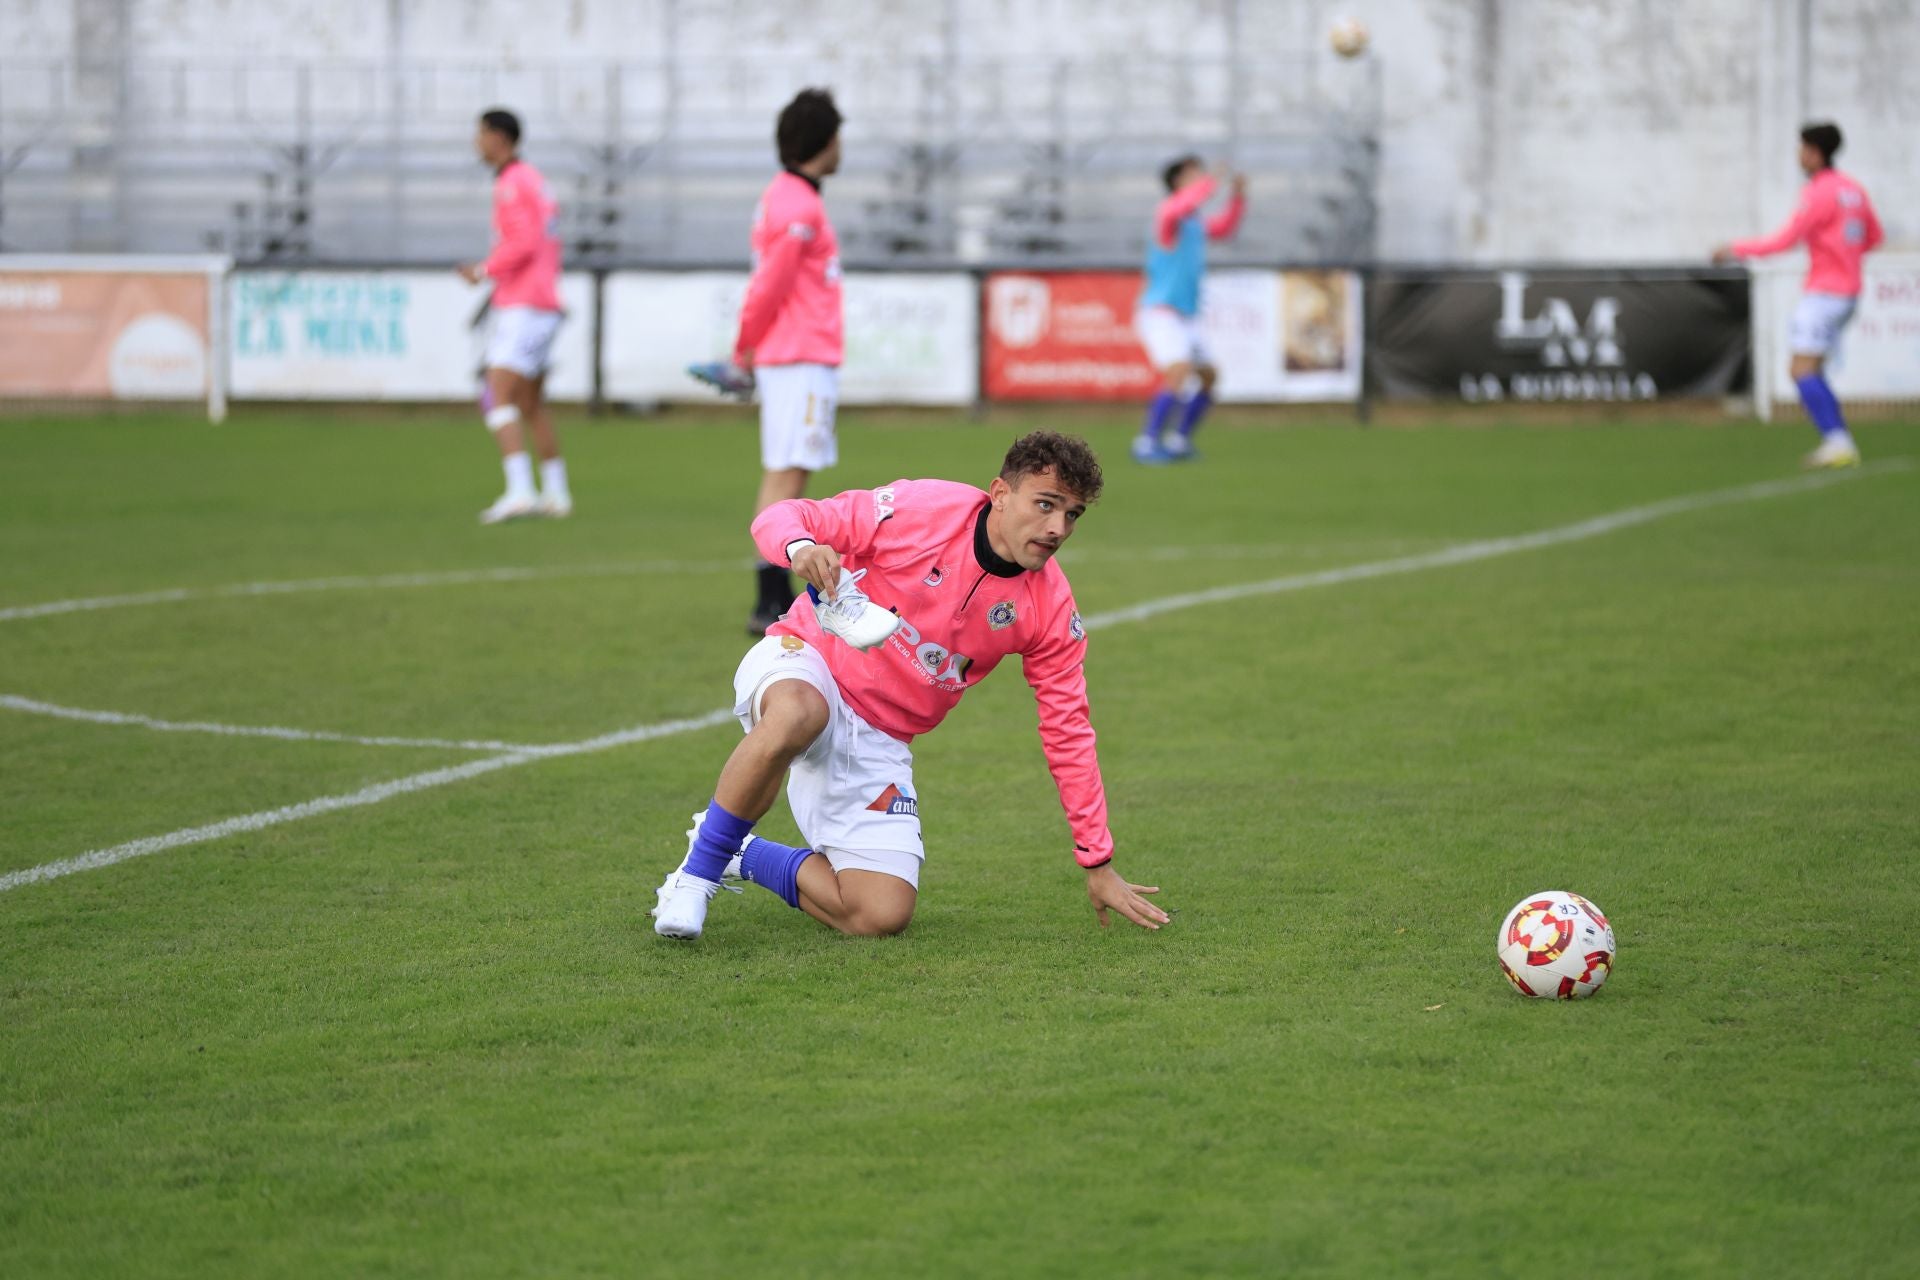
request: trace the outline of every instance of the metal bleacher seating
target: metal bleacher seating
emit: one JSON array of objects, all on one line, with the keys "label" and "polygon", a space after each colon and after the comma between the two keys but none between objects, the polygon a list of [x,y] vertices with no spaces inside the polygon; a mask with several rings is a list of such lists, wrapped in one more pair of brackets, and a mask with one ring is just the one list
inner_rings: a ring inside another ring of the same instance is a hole
[{"label": "metal bleacher seating", "polygon": [[827,78],[847,115],[845,163],[828,196],[849,264],[903,267],[960,263],[1067,265],[1132,263],[1168,158],[1190,150],[1247,172],[1254,195],[1241,235],[1216,253],[1218,262],[1356,263],[1370,258],[1374,241],[1379,87],[1373,63],[1302,59],[877,59],[836,63],[831,72],[782,58],[535,62],[511,67],[454,62],[137,60],[130,66],[0,58],[0,249],[11,251],[224,252],[249,263],[444,263],[482,252],[488,235],[487,181],[469,142],[478,111],[504,104],[527,123],[526,154],[547,173],[564,208],[572,264],[738,265],[751,205],[772,169],[772,115],[797,86]]}]

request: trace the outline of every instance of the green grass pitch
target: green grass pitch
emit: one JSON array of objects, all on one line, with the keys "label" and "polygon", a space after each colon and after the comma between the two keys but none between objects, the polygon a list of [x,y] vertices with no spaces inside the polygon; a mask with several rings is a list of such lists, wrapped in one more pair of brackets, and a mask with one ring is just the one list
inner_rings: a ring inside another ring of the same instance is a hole
[{"label": "green grass pitch", "polygon": [[[0,892],[0,1276],[1305,1276],[1913,1276],[1920,1254],[1920,427],[1865,429],[1864,473],[1497,558],[1187,608],[1094,633],[1088,667],[1122,868],[1178,912],[1162,933],[1093,926],[1015,663],[915,748],[929,858],[913,927],[890,941],[836,938],[759,890],[719,900],[699,944],[657,941],[644,914],[738,730],[723,726],[526,764]],[[756,442],[744,415],[564,424],[579,513],[567,524],[475,525],[499,478],[472,415],[247,409],[218,429],[181,414],[1,419],[0,608],[187,588],[183,597],[0,619],[0,694],[71,709],[359,736],[561,744],[720,708],[743,648]],[[1180,593],[1404,557],[1796,474],[1802,431],[1648,423],[1370,430],[1224,414],[1193,467],[1142,471],[1124,457],[1131,413],[1059,415],[1106,454],[1110,484],[1065,557],[1089,616]],[[76,721],[0,706],[0,875],[489,757],[488,749],[246,737]],[[1621,949],[1606,990],[1576,1005],[1518,999],[1493,962],[1494,928],[1514,900],[1542,888],[1576,889],[1609,911]],[[1009,438],[1047,413],[1001,411],[988,420],[847,413],[834,489],[923,474],[985,481]],[[330,588],[240,594],[230,585],[336,579]]]}]

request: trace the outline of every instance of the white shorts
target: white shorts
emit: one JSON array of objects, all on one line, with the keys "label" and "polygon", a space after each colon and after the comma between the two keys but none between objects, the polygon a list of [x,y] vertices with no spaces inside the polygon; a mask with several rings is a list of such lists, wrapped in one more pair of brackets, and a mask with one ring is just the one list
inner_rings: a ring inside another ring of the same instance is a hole
[{"label": "white shorts", "polygon": [[1198,318],[1184,315],[1168,306],[1149,306],[1137,309],[1134,319],[1134,328],[1147,353],[1150,362],[1156,370],[1163,370],[1172,365],[1182,363],[1209,365],[1212,361],[1203,339]]},{"label": "white shorts", "polygon": [[1811,292],[1802,295],[1793,312],[1790,329],[1790,352],[1797,356],[1828,356],[1838,347],[1842,331],[1852,318],[1858,299],[1848,296]]},{"label": "white shorts", "polygon": [[827,729],[790,767],[787,789],[788,804],[809,847],[826,856],[836,871],[856,869],[892,875],[917,888],[924,852],[910,747],[870,726],[844,702],[822,654],[796,637],[768,635],[749,650],[736,671],[734,713],[749,731],[758,720],[766,688],[783,679],[801,679],[824,695],[831,710]]},{"label": "white shorts", "polygon": [[563,318],[563,313],[515,306],[490,311],[490,326],[484,359],[486,368],[505,369],[531,379],[544,375],[551,365],[551,349]]},{"label": "white shorts", "polygon": [[835,420],[838,396],[837,369],[829,365],[803,363],[756,367],[755,375],[760,399],[763,467],[767,470],[801,469],[816,472],[837,463]]}]

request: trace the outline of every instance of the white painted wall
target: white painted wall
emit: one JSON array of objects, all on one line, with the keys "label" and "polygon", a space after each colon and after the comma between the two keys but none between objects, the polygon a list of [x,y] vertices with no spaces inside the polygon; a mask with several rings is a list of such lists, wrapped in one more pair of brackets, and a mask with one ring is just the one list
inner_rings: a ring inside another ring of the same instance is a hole
[{"label": "white painted wall", "polygon": [[[1152,48],[1195,55],[1324,53],[1323,30],[1333,15],[1350,12],[1370,22],[1384,83],[1379,253],[1397,260],[1695,260],[1717,241],[1774,226],[1789,213],[1800,177],[1793,165],[1796,124],[1806,116],[1836,117],[1850,138],[1840,163],[1869,186],[1894,244],[1920,248],[1920,2],[1911,0],[1016,0],[385,0],[0,0],[0,46],[8,57],[101,56],[124,18],[126,58],[428,58],[512,67],[545,60],[775,54],[814,81],[843,81],[853,63],[889,58],[1111,56]],[[770,104],[791,86],[768,84]]]}]

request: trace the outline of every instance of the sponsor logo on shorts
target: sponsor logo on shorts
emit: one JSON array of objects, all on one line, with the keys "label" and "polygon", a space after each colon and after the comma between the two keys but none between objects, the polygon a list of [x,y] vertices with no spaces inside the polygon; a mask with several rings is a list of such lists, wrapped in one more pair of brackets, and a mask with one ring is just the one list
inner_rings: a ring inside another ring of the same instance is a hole
[{"label": "sponsor logo on shorts", "polygon": [[1017,620],[1017,610],[1011,601],[1003,601],[993,605],[988,614],[990,629],[1001,630],[1014,624]]},{"label": "sponsor logo on shorts", "polygon": [[1075,610],[1070,616],[1069,627],[1070,638],[1077,641],[1084,641],[1086,634],[1085,625],[1080,614]]},{"label": "sponsor logo on shorts", "polygon": [[889,784],[872,803],[865,807],[870,811],[879,812],[894,816],[918,816],[917,799],[901,791],[897,785]]},{"label": "sponsor logo on shorts", "polygon": [[797,653],[805,648],[805,642],[797,636],[789,635],[784,635],[780,637],[781,648],[788,653]]}]

